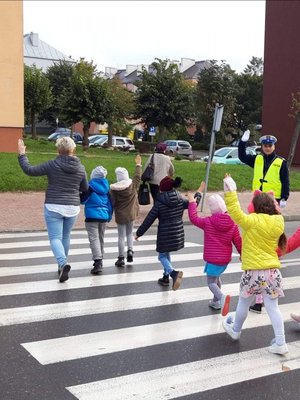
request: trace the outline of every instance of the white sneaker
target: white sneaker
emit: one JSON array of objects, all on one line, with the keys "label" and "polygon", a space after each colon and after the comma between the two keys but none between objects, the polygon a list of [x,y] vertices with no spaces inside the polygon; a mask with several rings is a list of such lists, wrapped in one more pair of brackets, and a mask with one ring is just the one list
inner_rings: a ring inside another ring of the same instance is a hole
[{"label": "white sneaker", "polygon": [[222,324],[224,329],[229,336],[234,340],[239,340],[241,335],[241,332],[236,332],[233,330],[233,326],[234,322],[231,316],[230,315],[227,319],[223,320]]},{"label": "white sneaker", "polygon": [[229,312],[230,306],[230,295],[222,295],[221,302],[221,314],[222,316],[226,316]]},{"label": "white sneaker", "polygon": [[221,305],[220,301],[217,301],[209,300],[209,304],[208,302],[209,307],[210,307],[216,310],[220,310],[221,309]]},{"label": "white sneaker", "polygon": [[277,345],[275,341],[269,348],[268,346],[268,350],[270,353],[282,355],[287,354],[289,352],[288,348],[286,344],[281,345]]}]

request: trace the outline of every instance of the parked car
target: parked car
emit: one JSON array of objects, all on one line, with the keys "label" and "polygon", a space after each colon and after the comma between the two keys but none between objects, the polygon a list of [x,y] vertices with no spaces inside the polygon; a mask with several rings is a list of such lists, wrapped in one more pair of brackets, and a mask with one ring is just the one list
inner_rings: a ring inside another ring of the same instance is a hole
[{"label": "parked car", "polygon": [[[56,142],[56,140],[62,137],[68,136],[69,138],[71,135],[71,130],[66,128],[62,128],[66,130],[62,131],[64,130],[59,130],[54,132],[50,135],[48,137],[48,141],[52,141]],[[81,134],[77,132],[73,132],[73,139],[75,143],[82,143],[83,138],[82,138]],[[57,128],[60,129],[61,129],[61,128]]]},{"label": "parked car", "polygon": [[[238,148],[234,147],[224,147],[215,151],[212,160],[213,163],[226,164],[233,164],[237,165],[239,164],[243,164],[238,157]],[[246,154],[250,154],[255,155],[257,154],[256,149],[255,147],[247,147],[246,150]],[[208,160],[208,156],[207,156],[202,159],[207,162]]]},{"label": "parked car", "polygon": [[105,138],[108,136],[104,134],[97,134],[89,136],[88,141],[89,139],[89,147],[94,146],[94,144],[98,141],[103,138]]},{"label": "parked car", "polygon": [[[130,151],[135,150],[135,146],[133,142],[130,138],[116,136],[112,136],[112,147],[118,148],[127,149]],[[105,136],[94,141],[91,145],[94,146],[107,147],[108,141],[108,135],[103,135]]]},{"label": "parked car", "polygon": [[166,152],[168,154],[174,154],[190,156],[193,154],[192,151],[192,147],[189,142],[188,142],[184,140],[167,140],[163,142],[167,145]]},{"label": "parked car", "polygon": [[[234,139],[230,144],[231,147],[238,147],[239,143],[241,140],[239,137],[238,139]],[[255,146],[257,145],[256,141],[250,140],[247,143],[246,141],[246,146],[249,147]]]}]

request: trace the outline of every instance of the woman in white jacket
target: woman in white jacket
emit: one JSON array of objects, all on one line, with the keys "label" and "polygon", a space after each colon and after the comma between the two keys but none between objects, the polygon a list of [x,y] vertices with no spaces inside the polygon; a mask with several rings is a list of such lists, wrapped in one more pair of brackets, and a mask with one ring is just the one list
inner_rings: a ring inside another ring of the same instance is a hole
[{"label": "woman in white jacket", "polygon": [[[169,157],[170,156],[165,155],[166,147],[167,147],[165,143],[158,143],[155,148],[155,152],[153,155],[153,159],[154,171],[153,178],[149,181],[150,189],[151,194],[154,202],[156,199],[159,189],[159,185],[162,179],[166,176],[173,177],[175,172],[174,167]],[[145,165],[144,170],[146,169],[150,162],[152,154],[147,161]]]}]

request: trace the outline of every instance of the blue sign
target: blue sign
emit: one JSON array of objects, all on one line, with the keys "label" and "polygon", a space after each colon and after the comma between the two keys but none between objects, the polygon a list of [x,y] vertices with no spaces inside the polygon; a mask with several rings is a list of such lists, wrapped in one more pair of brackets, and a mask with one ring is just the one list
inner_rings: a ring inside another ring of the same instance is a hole
[{"label": "blue sign", "polygon": [[155,127],[153,126],[149,128],[149,135],[151,136],[155,136]]}]

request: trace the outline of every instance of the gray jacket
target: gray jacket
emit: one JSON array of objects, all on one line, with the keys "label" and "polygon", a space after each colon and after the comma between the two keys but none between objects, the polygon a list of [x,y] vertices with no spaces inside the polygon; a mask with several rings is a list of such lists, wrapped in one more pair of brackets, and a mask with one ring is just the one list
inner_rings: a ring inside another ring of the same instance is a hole
[{"label": "gray jacket", "polygon": [[20,166],[25,173],[30,176],[38,176],[47,175],[48,181],[48,185],[46,191],[45,203],[67,205],[73,205],[77,206],[80,205],[80,192],[84,192],[88,190],[88,183],[85,169],[78,157],[72,156],[58,155],[56,159],[47,161],[47,162],[34,166],[30,164],[26,155],[19,155],[18,158]]}]

